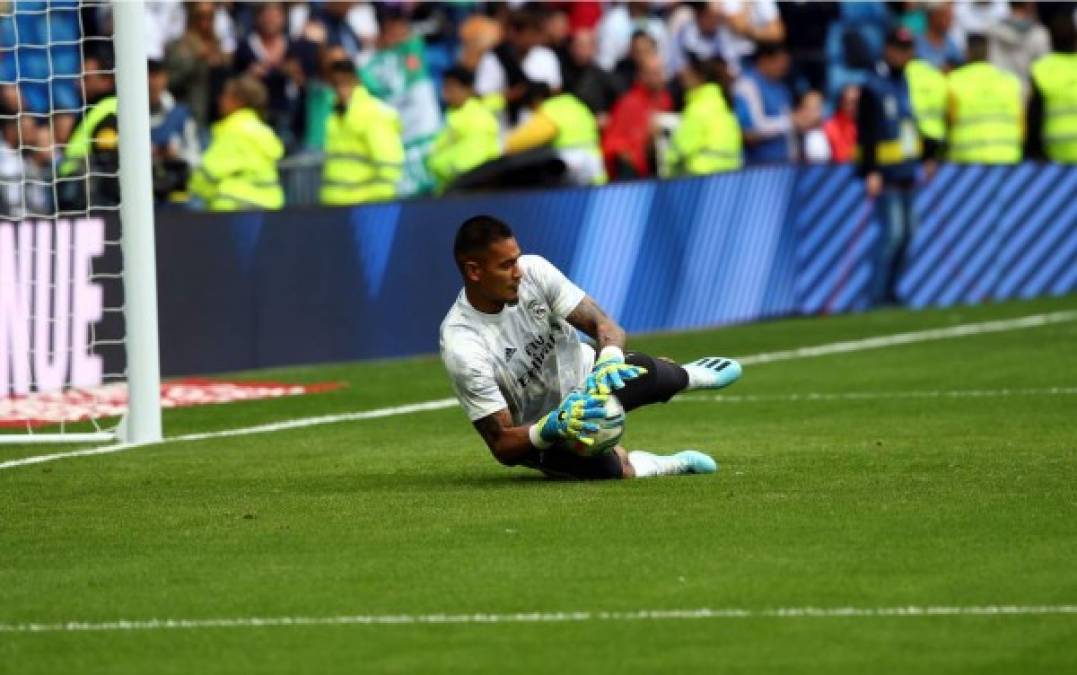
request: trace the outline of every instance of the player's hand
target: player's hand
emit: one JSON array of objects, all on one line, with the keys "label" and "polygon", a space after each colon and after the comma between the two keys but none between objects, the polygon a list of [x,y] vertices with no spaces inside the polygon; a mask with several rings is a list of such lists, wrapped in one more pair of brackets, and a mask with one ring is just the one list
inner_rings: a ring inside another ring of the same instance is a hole
[{"label": "player's hand", "polygon": [[865,190],[868,198],[873,199],[877,198],[881,194],[883,187],[883,178],[881,172],[873,171],[866,176],[865,183]]},{"label": "player's hand", "polygon": [[587,420],[603,418],[606,414],[605,406],[608,396],[573,391],[563,400],[560,405],[542,418],[531,427],[530,434],[532,442],[536,447],[546,447],[560,440],[575,440],[587,445],[593,444],[593,438],[588,437],[600,431],[598,425]]},{"label": "player's hand", "polygon": [[625,386],[625,382],[635,379],[647,373],[645,368],[625,363],[623,354],[618,347],[606,347],[602,351],[586,381],[585,386],[587,392],[591,394],[606,395]]}]

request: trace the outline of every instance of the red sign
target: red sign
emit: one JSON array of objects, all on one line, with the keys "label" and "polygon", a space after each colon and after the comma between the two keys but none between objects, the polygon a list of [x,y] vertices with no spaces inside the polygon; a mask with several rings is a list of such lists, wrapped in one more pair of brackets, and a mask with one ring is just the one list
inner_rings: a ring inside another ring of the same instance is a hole
[{"label": "red sign", "polygon": [[[58,392],[37,393],[0,399],[0,428],[22,428],[74,422],[93,418],[114,417],[124,414],[127,408],[128,394],[126,383],[115,383],[97,387],[74,389]],[[174,408],[286,397],[331,391],[343,387],[344,383],[321,383],[309,385],[286,384],[275,382],[239,382],[219,381],[201,378],[190,378],[163,383],[161,387],[161,404],[163,408]]]}]

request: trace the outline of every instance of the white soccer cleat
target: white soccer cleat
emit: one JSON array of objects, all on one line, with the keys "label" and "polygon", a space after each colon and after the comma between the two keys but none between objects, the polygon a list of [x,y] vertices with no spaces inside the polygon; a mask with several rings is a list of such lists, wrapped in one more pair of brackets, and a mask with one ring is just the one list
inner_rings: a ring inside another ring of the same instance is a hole
[{"label": "white soccer cleat", "polygon": [[718,464],[713,458],[706,454],[696,450],[684,450],[673,455],[673,458],[681,462],[683,469],[680,473],[703,474],[712,474],[717,472],[718,468]]},{"label": "white soccer cleat", "polygon": [[689,375],[689,389],[719,389],[729,386],[741,378],[742,368],[739,363],[734,360],[723,357],[705,357],[682,366]]}]

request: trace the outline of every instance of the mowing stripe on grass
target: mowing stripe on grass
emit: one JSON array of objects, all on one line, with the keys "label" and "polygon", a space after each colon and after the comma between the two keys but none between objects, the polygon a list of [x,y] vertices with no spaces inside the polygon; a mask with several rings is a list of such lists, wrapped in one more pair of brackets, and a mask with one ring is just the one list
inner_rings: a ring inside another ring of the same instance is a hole
[{"label": "mowing stripe on grass", "polygon": [[733,403],[830,401],[844,400],[915,399],[981,398],[1023,396],[1058,396],[1077,395],[1077,387],[1051,387],[1041,388],[978,390],[940,390],[873,392],[811,393],[764,395],[697,395],[678,396],[670,401],[702,403],[706,402]]},{"label": "mowing stripe on grass", "polygon": [[648,621],[726,619],[871,618],[892,617],[1077,615],[1077,605],[989,605],[985,606],[922,606],[870,607],[793,607],[768,609],[710,608],[662,610],[428,614],[351,615],[316,617],[251,617],[243,618],[119,620],[98,622],[85,622],[0,624],[0,633],[97,632],[142,631],[190,629],[363,625],[476,624],[555,623],[605,621]]},{"label": "mowing stripe on grass", "polygon": [[[814,346],[746,356],[737,359],[744,365],[756,365],[780,361],[845,353],[938,340],[1038,327],[1077,320],[1077,311],[1069,310],[1015,318],[968,324],[823,344]],[[372,410],[299,419],[236,429],[168,437],[156,444],[137,444],[121,443],[107,446],[35,456],[0,462],[0,470],[71,458],[117,453],[138,447],[154,445],[265,433],[344,422],[388,417],[422,411],[443,409],[457,405],[454,398],[436,400]]]}]

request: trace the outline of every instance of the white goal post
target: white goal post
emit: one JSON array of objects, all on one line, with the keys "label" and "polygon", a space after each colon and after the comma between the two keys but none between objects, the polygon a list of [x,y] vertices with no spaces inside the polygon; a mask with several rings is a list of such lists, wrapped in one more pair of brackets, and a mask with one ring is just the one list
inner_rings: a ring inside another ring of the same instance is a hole
[{"label": "white goal post", "polygon": [[[23,287],[42,274],[37,268],[47,268],[45,290],[25,288],[0,295],[0,329],[0,359],[7,359],[0,367],[0,404],[4,404],[7,392],[13,392],[9,402],[43,389],[36,372],[39,362],[73,364],[85,355],[73,354],[62,359],[55,352],[62,349],[90,351],[103,346],[123,347],[125,372],[108,373],[120,387],[126,381],[127,411],[118,424],[91,419],[92,428],[61,424],[58,431],[46,428],[39,432],[29,423],[25,429],[1,429],[0,444],[116,441],[142,444],[162,439],[156,284],[155,246],[144,8],[142,0],[111,0],[117,110],[120,200],[118,209],[120,225],[119,248],[122,252],[123,332],[121,339],[98,339],[92,326],[79,328],[108,311],[121,312],[121,307],[97,308],[97,314],[69,320],[72,328],[47,327],[65,318],[55,314],[77,302],[80,283],[84,292],[95,278],[118,275],[94,275],[92,258],[70,262],[75,239],[91,240],[90,255],[101,255],[109,241],[100,233],[90,236],[77,231],[88,223],[105,228],[89,216],[92,209],[88,199],[86,213],[34,210],[22,196],[22,214],[0,221],[9,230],[0,239],[10,252],[0,251],[0,280],[20,280]],[[20,129],[17,151],[36,150],[37,141],[23,139],[22,125],[25,112],[21,108],[14,117]],[[46,182],[28,178],[24,169],[19,179],[5,183],[5,189]],[[54,391],[79,390],[80,381],[52,382]],[[37,113],[38,123],[52,129],[52,109],[47,114]],[[21,377],[23,390],[8,385]],[[55,178],[51,190],[55,196],[61,178]],[[76,339],[89,330],[89,337],[81,343]],[[51,49],[53,38],[50,30],[46,49]],[[57,331],[71,331],[58,341]],[[34,355],[34,350],[45,350],[45,356]],[[48,310],[44,318],[33,315]],[[49,105],[55,106],[50,92]],[[42,252],[45,241],[49,250]]]}]

